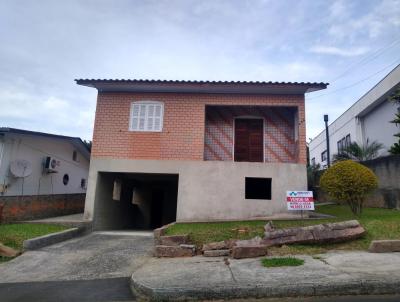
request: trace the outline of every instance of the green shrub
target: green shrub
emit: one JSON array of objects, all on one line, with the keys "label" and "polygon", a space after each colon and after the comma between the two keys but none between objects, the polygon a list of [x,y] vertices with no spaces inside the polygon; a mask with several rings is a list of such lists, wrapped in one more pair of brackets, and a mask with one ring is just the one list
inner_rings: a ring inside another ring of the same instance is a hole
[{"label": "green shrub", "polygon": [[333,198],[340,202],[347,203],[355,215],[360,215],[362,211],[362,207],[366,195],[372,191],[377,187],[378,183],[376,175],[368,168],[358,163],[351,160],[347,160],[343,161],[340,161],[336,163],[324,172],[320,179],[320,187]]}]

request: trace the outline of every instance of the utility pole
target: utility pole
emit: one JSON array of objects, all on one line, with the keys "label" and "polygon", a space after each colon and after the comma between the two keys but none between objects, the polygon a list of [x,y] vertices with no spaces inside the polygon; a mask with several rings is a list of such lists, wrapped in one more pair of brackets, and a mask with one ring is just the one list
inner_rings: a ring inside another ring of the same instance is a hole
[{"label": "utility pole", "polygon": [[330,166],[330,150],[329,137],[328,120],[328,115],[324,115],[325,128],[326,132],[326,138],[327,150],[326,148],[327,152],[327,161],[328,169]]}]

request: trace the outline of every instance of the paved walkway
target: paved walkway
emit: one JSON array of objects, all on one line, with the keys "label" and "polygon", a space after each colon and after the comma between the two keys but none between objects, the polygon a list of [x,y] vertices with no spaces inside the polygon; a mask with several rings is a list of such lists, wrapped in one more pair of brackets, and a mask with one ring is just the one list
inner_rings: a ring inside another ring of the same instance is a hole
[{"label": "paved walkway", "polygon": [[132,272],[148,260],[153,246],[153,238],[152,233],[119,232],[106,232],[96,233],[66,241],[37,250],[27,252],[9,262],[4,263],[0,265],[0,283],[76,280],[84,280],[125,277],[129,277]]},{"label": "paved walkway", "polygon": [[382,254],[374,254],[366,252],[338,252],[320,255],[320,257],[300,256],[305,262],[304,266],[294,267],[266,268],[260,264],[260,259],[244,259],[240,260],[217,258],[207,258],[199,256],[191,258],[159,259],[153,258],[133,273],[131,280],[131,286],[137,294],[159,300],[188,298],[209,299],[219,299],[303,296],[310,296],[368,294],[400,294],[400,253]]},{"label": "paved walkway", "polygon": [[23,222],[30,223],[51,224],[57,224],[74,227],[79,227],[88,224],[88,223],[89,222],[84,220],[84,214],[82,213],[77,213],[79,214],[66,215],[47,218],[25,221]]}]

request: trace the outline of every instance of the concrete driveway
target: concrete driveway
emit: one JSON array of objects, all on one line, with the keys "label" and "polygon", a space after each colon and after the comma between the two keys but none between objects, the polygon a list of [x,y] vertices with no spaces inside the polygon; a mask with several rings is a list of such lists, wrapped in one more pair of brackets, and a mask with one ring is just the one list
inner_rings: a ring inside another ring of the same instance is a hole
[{"label": "concrete driveway", "polygon": [[153,244],[153,235],[149,232],[96,232],[85,236],[70,240],[34,251],[29,251],[9,262],[0,265],[0,283],[28,282],[49,281],[80,280],[102,279],[109,278],[129,277],[136,268],[146,262],[150,255]]}]

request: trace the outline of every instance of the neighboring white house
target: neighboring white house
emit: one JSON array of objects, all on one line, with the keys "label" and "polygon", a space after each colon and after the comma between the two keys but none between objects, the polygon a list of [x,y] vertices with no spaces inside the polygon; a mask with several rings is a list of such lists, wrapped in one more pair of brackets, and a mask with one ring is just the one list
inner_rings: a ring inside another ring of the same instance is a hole
[{"label": "neighboring white house", "polygon": [[[80,138],[69,137],[9,128],[0,128],[0,195],[5,196],[38,195],[60,194],[81,193],[85,193],[90,157],[90,153]],[[28,163],[29,167],[32,171],[28,177],[19,177],[15,175],[10,167],[13,163],[24,162]],[[48,157],[56,160],[57,164],[51,171],[45,168],[45,162]]]},{"label": "neighboring white house", "polygon": [[4,211],[5,219],[10,220],[48,216],[52,214],[68,214],[83,208],[87,182],[90,158],[90,152],[86,146],[80,138],[9,128],[0,128],[0,202],[5,205]]},{"label": "neighboring white house", "polygon": [[[399,131],[398,127],[389,121],[394,119],[396,112],[400,110],[400,106],[388,101],[388,97],[395,91],[400,88],[400,65],[398,65],[378,83],[332,123],[329,126],[330,155],[331,159],[340,149],[346,146],[351,142],[356,142],[362,145],[368,142],[376,141],[383,144],[384,148],[380,152],[380,156],[387,155],[389,147],[397,140],[393,135]],[[319,164],[324,168],[327,164],[327,152],[326,135],[325,130],[309,142],[310,164]]]}]

